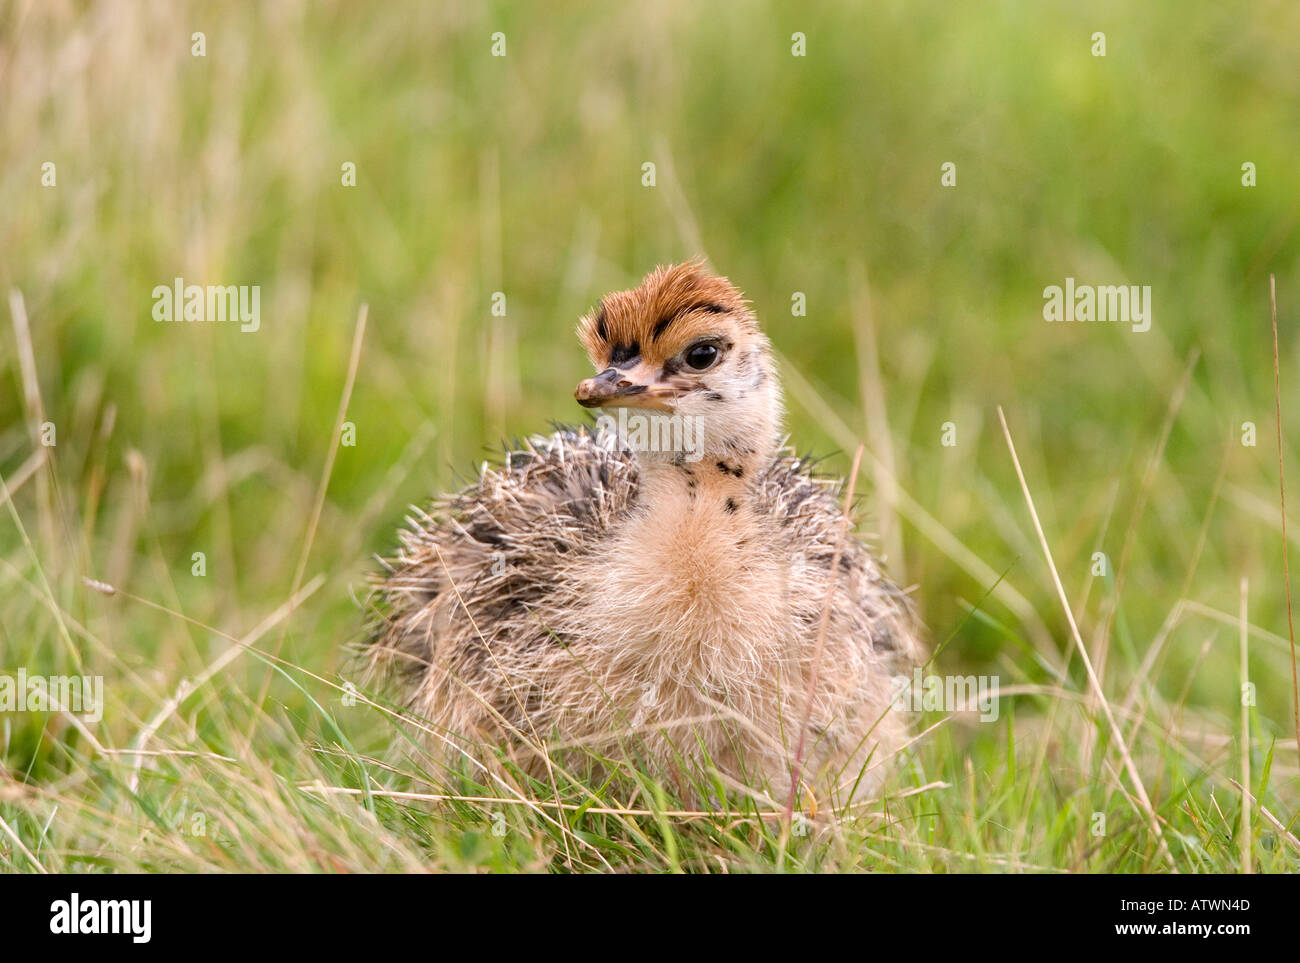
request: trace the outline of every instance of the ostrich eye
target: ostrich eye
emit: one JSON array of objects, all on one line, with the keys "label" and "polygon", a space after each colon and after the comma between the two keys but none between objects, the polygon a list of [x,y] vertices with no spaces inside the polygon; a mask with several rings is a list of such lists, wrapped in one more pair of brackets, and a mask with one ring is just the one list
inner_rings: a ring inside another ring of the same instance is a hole
[{"label": "ostrich eye", "polygon": [[701,343],[693,346],[687,350],[684,359],[687,365],[694,370],[701,371],[708,369],[716,362],[719,352],[715,345],[707,343]]}]

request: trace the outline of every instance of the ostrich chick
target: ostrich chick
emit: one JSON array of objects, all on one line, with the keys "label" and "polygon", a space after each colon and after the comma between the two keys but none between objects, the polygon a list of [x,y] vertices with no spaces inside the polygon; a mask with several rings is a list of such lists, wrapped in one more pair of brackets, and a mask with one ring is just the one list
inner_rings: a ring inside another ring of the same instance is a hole
[{"label": "ostrich chick", "polygon": [[[609,294],[579,324],[578,335],[598,373],[576,386],[582,406],[616,411],[591,429],[562,429],[507,452],[499,468],[484,467],[476,484],[408,518],[400,549],[377,586],[373,662],[404,671],[411,710],[428,721],[429,743],[451,758],[503,743],[530,772],[545,772],[545,759],[578,750],[635,757],[679,778],[683,772],[720,774],[731,788],[747,787],[782,799],[791,781],[806,716],[802,772],[838,797],[873,791],[885,762],[905,740],[903,717],[890,709],[893,674],[908,671],[919,649],[909,605],[862,543],[844,528],[837,484],[814,476],[807,461],[780,451],[781,397],[768,342],[739,290],[695,263],[657,268],[634,290]],[[824,607],[827,612],[819,659],[816,654]]]}]

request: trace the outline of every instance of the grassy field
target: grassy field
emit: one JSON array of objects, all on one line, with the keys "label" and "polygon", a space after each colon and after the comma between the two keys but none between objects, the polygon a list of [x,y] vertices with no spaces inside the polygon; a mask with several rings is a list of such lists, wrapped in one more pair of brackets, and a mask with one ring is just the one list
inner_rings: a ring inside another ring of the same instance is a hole
[{"label": "grassy field", "polygon": [[[1296,871],[1300,798],[1279,487],[1268,277],[1277,281],[1284,462],[1300,504],[1300,175],[1300,8],[1283,1],[1227,6],[1174,3],[663,3],[588,10],[577,4],[248,4],[0,2],[0,674],[103,676],[105,708],[97,722],[61,712],[0,712],[0,868],[31,871]],[[580,417],[571,389],[588,371],[572,325],[603,292],[632,285],[654,264],[702,254],[746,291],[781,357],[793,442],[843,473],[862,442],[865,521],[924,618],[938,671],[999,677],[999,720],[929,711],[883,799],[838,813],[819,808],[805,833],[752,803],[723,812],[686,811],[663,785],[618,792],[570,772],[538,785],[506,765],[490,777],[430,775],[385,693],[366,688],[345,650],[360,637],[365,579],[407,508],[473,472],[501,439]],[[152,290],[179,277],[189,284],[260,285],[261,327],[154,322]],[[1067,282],[1151,286],[1152,326],[1046,323],[1043,290]],[[996,411],[1001,405],[1079,637],[1071,630]],[[1242,714],[1243,658],[1255,698]]]}]

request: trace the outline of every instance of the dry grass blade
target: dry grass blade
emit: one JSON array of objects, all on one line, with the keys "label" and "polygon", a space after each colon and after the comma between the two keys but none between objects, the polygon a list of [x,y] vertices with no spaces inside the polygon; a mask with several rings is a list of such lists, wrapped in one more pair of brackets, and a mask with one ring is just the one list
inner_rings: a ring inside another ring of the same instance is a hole
[{"label": "dry grass blade", "polygon": [[[309,521],[291,585],[290,596],[296,596],[302,584],[322,513],[341,439],[342,428],[346,418],[359,367],[368,317],[368,304],[363,302],[359,307],[345,381],[340,397],[329,448],[317,488]],[[259,706],[264,702],[271,683],[272,674],[269,669],[257,700]],[[278,635],[273,654],[278,656],[282,649],[287,627],[287,622]]]},{"label": "dry grass blade", "polygon": [[1279,834],[1284,841],[1296,852],[1300,854],[1300,840],[1288,830],[1284,824],[1268,809],[1260,804],[1256,798],[1249,790],[1234,779],[1228,779],[1229,783],[1254,805],[1259,805],[1260,814]]},{"label": "dry grass blade", "polygon": [[48,871],[32,853],[10,826],[1,816],[0,819],[0,827],[13,842],[16,848],[24,855],[40,874],[48,874]]},{"label": "dry grass blade", "polygon": [[13,496],[37,471],[45,462],[48,449],[42,446],[35,451],[26,459],[13,476],[7,479],[4,488],[0,490],[0,504],[7,504]]},{"label": "dry grass blade", "polygon": [[[242,638],[234,642],[223,652],[194,680],[183,680],[177,690],[140,731],[134,741],[134,751],[142,749],[167,719],[197,690],[246,651],[267,632],[286,618],[324,583],[324,577],[319,575],[274,611]],[[132,791],[137,791],[143,756],[136,753],[129,785]],[[180,615],[147,599],[120,592],[119,595],[174,615]]]},{"label": "dry grass blade", "polygon": [[1248,581],[1244,576],[1241,582],[1240,622],[1240,664],[1242,691],[1241,696],[1241,778],[1242,782],[1241,847],[1241,867],[1244,874],[1252,873],[1251,808],[1247,789],[1251,782],[1251,757],[1249,705],[1246,696],[1246,688],[1249,684],[1248,647],[1249,624],[1247,616],[1248,594]]},{"label": "dry grass blade", "polygon": [[[1029,600],[931,514],[888,472],[884,463],[866,448],[863,453],[878,478],[888,477],[892,492],[897,498],[895,510],[924,537],[976,581],[982,584],[995,586],[992,595],[1020,619],[1043,660],[1059,678],[1064,671],[1059,655],[1052,646],[1050,633]],[[822,397],[791,360],[778,352],[774,352],[785,378],[785,384],[792,397],[803,406],[845,451],[862,443],[831,405]]]},{"label": "dry grass blade", "polygon": [[[27,415],[29,436],[34,451],[43,451],[42,434],[46,417],[28,316],[21,291],[16,288],[9,291],[9,303],[22,383],[24,407]],[[53,492],[49,475],[42,474],[37,477],[37,494],[40,507],[39,528],[43,545],[50,550],[54,544]]]},{"label": "dry grass blade", "polygon": [[[605,815],[621,817],[665,817],[684,820],[712,818],[735,815],[725,811],[686,809],[655,810],[640,808],[598,806],[587,803],[567,803],[557,800],[550,800],[447,793],[427,793],[393,790],[370,790],[370,794],[376,797],[425,802],[457,802],[490,805],[509,805],[548,809],[565,812],[580,812],[587,815]],[[326,795],[359,796],[367,792],[363,788],[305,784],[298,787],[305,792]],[[948,783],[935,781],[894,794],[893,798],[899,800],[950,787]],[[783,809],[768,810],[758,809],[745,814],[744,818],[772,820],[789,818]],[[847,805],[844,810],[872,805],[875,800],[866,800]],[[871,813],[857,814],[861,817],[884,817],[884,813]]]},{"label": "dry grass blade", "polygon": [[1002,407],[997,409],[1004,436],[1008,445],[1018,479],[1041,547],[1046,557],[1051,577],[1075,643],[1085,667],[1091,688],[1098,701],[1123,760],[1124,766],[1134,787],[1140,806],[1147,818],[1158,843],[1162,855],[1176,873],[1177,868],[1164,837],[1159,821],[1121,730],[1117,723],[1094,669],[1092,661],[1084,644],[1063,586],[1022,469]]},{"label": "dry grass blade", "polygon": [[899,584],[906,584],[901,530],[897,515],[897,469],[892,438],[886,413],[885,392],[880,363],[871,292],[862,262],[855,262],[853,272],[855,293],[852,304],[853,330],[857,350],[860,397],[865,414],[868,439],[873,449],[880,454],[874,468],[874,484],[876,500],[875,518],[880,541],[885,551],[885,560]]},{"label": "dry grass blade", "polygon": [[1276,291],[1275,277],[1270,273],[1270,296],[1275,384],[1276,425],[1278,456],[1283,569],[1287,606],[1288,634],[1290,642],[1290,653],[1293,693],[1293,720],[1297,738],[1297,745],[1300,749],[1300,681],[1297,677],[1297,665],[1290,584],[1286,521],[1285,484],[1284,478],[1282,422],[1280,396],[1280,369],[1278,339]]},{"label": "dry grass blade", "polygon": [[326,462],[323,468],[305,538],[293,579],[290,595],[296,594],[303,580],[323,508],[339,447],[343,428],[360,364],[360,359],[368,318],[368,304],[364,303],[359,308],[344,387],[341,394]]}]

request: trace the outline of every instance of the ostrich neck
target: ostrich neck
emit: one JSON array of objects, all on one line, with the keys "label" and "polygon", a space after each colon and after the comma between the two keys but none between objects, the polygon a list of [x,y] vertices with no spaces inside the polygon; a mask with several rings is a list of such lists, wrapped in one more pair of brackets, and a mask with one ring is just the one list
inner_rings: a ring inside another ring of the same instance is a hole
[{"label": "ostrich neck", "polygon": [[[729,453],[717,455],[709,454],[695,461],[656,457],[644,458],[640,461],[642,502],[648,516],[668,527],[687,518],[703,516],[732,517],[751,514],[753,482],[761,470],[764,458],[758,453],[743,455]],[[707,529],[699,533],[707,536]]]}]

